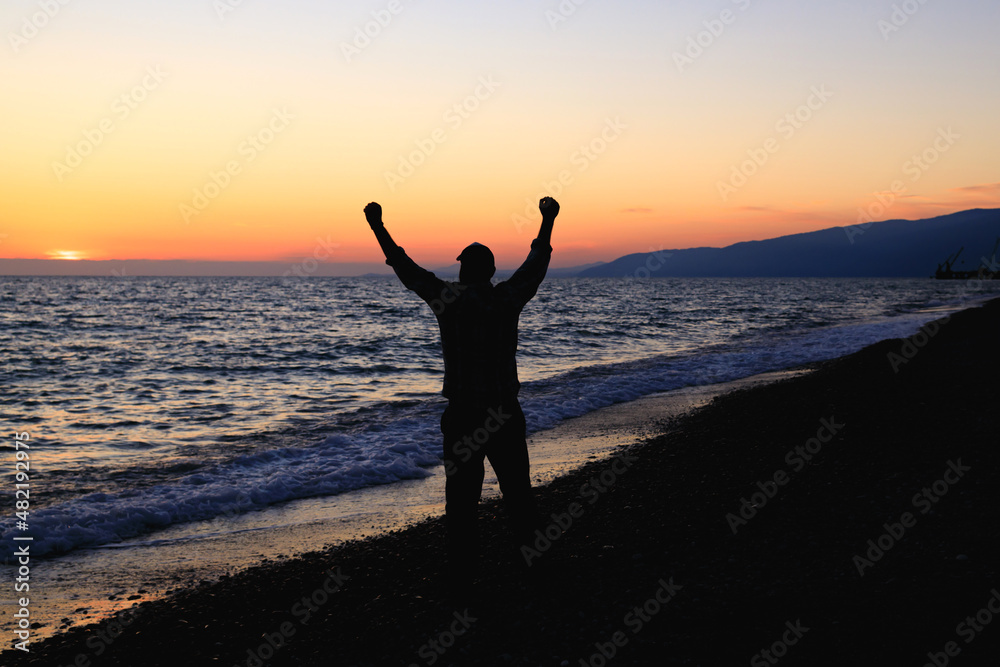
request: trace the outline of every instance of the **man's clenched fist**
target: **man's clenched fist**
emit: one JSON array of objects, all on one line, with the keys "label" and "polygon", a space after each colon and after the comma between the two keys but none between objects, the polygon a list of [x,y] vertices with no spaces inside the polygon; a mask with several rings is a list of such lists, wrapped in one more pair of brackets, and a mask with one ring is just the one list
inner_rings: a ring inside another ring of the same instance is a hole
[{"label": "man's clenched fist", "polygon": [[371,225],[382,224],[382,210],[381,205],[375,202],[370,202],[364,209],[364,213],[369,224]]},{"label": "man's clenched fist", "polygon": [[557,201],[550,197],[543,197],[539,203],[539,209],[542,215],[543,219],[553,220],[558,215],[560,208]]}]

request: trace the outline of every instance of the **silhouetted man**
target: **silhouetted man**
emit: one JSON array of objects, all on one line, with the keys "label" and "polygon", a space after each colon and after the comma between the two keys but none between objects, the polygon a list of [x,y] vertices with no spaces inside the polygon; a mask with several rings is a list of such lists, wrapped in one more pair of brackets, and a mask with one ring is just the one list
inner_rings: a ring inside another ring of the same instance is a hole
[{"label": "silhouetted man", "polygon": [[383,225],[381,205],[372,202],[363,209],[389,264],[403,284],[431,306],[440,327],[445,369],[443,395],[450,401],[441,419],[446,476],[446,519],[451,570],[461,580],[473,575],[478,558],[478,535],[476,520],[484,476],[484,457],[488,457],[498,479],[504,502],[518,544],[531,543],[536,526],[535,509],[530,483],[525,420],[517,398],[519,387],[515,362],[518,320],[522,308],[534,296],[545,275],[551,255],[551,231],[560,206],[554,199],[545,197],[538,204],[543,217],[540,230],[523,265],[506,281],[494,285],[490,282],[495,272],[494,256],[487,247],[476,242],[466,247],[457,258],[461,263],[458,283],[447,282],[418,266],[393,240]]}]

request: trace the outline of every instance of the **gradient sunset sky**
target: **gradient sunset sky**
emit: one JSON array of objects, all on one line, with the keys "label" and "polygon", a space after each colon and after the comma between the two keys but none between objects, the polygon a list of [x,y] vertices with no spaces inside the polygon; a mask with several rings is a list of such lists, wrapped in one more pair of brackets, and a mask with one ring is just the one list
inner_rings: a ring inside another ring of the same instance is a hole
[{"label": "gradient sunset sky", "polygon": [[[5,0],[0,10],[2,87],[0,137],[0,258],[294,260],[322,251],[334,262],[378,262],[382,256],[361,212],[367,201],[381,202],[387,227],[415,260],[430,267],[451,264],[460,248],[474,240],[492,246],[501,267],[519,264],[540,221],[534,201],[550,193],[563,205],[553,238],[553,266],[571,266],[654,249],[715,246],[858,222],[860,208],[878,219],[930,217],[968,208],[1000,206],[1000,39],[1000,4],[993,0],[849,0],[813,2],[787,0],[647,1],[569,0],[488,2],[261,0]],[[894,181],[906,189],[890,197]]]}]

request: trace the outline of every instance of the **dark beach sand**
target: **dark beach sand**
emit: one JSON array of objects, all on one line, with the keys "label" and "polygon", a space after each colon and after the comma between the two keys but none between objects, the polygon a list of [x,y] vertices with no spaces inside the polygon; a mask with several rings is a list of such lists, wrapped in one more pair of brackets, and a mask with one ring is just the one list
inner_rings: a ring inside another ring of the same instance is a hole
[{"label": "dark beach sand", "polygon": [[[932,652],[956,665],[999,664],[1000,614],[981,613],[1000,584],[998,380],[1000,376],[1000,300],[953,315],[932,337],[917,336],[906,350],[902,340],[885,341],[798,378],[724,395],[700,411],[676,421],[664,435],[627,450],[631,465],[598,460],[537,490],[545,517],[579,504],[578,517],[525,574],[509,544],[502,512],[495,502],[484,503],[481,516],[485,557],[478,585],[455,593],[444,586],[444,532],[442,519],[289,561],[270,562],[221,581],[142,605],[121,620],[81,628],[2,656],[4,665],[259,665],[252,651],[273,665],[654,665],[685,664],[924,665]],[[738,515],[742,502],[782,471],[788,478],[734,535],[726,514]],[[801,468],[794,450],[820,435],[827,441]],[[887,550],[859,574],[858,560],[879,537]],[[345,576],[330,595],[321,590],[331,568]],[[314,597],[308,623],[302,597]],[[905,518],[895,537],[882,535]],[[831,440],[823,424],[838,424]]]}]

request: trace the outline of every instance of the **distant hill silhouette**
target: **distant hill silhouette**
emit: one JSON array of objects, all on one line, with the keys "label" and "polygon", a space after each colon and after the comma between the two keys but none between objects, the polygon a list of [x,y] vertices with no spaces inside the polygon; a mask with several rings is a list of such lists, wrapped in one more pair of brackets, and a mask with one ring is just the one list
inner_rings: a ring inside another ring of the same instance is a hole
[{"label": "distant hill silhouette", "polygon": [[722,248],[698,248],[631,254],[578,273],[582,277],[624,277],[631,276],[684,277],[924,277],[933,275],[939,263],[964,246],[965,250],[954,268],[977,269],[982,258],[991,254],[1000,230],[1000,209],[975,209],[918,221],[891,220],[850,227],[838,227],[758,241],[742,242]]}]

